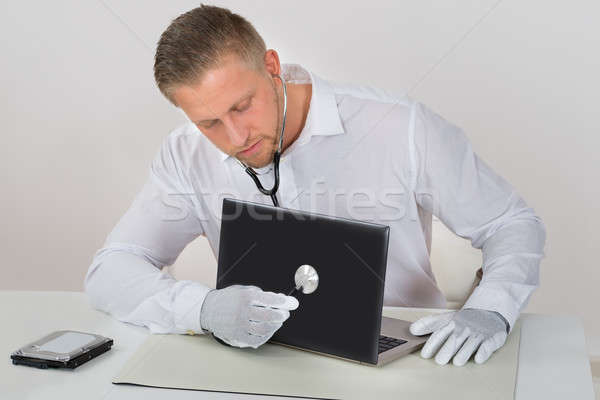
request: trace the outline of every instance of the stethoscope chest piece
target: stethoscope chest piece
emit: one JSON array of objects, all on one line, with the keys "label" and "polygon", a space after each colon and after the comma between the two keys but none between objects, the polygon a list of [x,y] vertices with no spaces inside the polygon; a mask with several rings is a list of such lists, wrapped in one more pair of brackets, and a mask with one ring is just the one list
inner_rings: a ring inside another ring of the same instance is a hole
[{"label": "stethoscope chest piece", "polygon": [[313,266],[307,264],[299,266],[296,271],[294,279],[295,279],[296,290],[302,289],[303,294],[309,294],[313,293],[317,289],[319,282],[319,277],[317,272]]}]

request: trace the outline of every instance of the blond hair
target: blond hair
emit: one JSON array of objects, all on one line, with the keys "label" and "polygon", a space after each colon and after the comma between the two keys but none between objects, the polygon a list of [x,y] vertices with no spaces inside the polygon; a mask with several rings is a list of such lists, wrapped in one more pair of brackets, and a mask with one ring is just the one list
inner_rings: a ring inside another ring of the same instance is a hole
[{"label": "blond hair", "polygon": [[264,69],[264,56],[266,52],[266,47],[262,38],[247,20],[225,8],[201,4],[201,6],[191,10],[174,19],[168,27],[162,34],[157,45],[154,64],[154,77],[160,91],[170,102],[177,106],[172,96],[174,89],[180,86],[189,85],[201,79],[205,72],[218,66],[227,55],[236,55],[251,68],[261,71]]}]

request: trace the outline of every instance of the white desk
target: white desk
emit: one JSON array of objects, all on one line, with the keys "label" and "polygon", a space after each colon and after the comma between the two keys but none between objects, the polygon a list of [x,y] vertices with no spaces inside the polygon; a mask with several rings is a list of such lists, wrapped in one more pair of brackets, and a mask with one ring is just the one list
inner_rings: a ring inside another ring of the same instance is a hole
[{"label": "white desk", "polygon": [[[123,399],[164,400],[166,395],[170,399],[273,399],[278,397],[152,388],[130,385],[115,385],[110,381],[149,334],[147,329],[118,321],[105,313],[94,310],[88,304],[84,292],[0,291],[0,313],[3,322],[0,337],[0,345],[6,361],[0,367],[0,398],[5,399]],[[522,328],[517,379],[516,399],[594,399],[592,379],[582,326],[576,318],[568,316],[545,316],[525,313],[522,317]],[[69,329],[101,334],[115,340],[111,350],[73,370],[53,369],[45,370],[13,364],[10,355],[12,351],[53,331]],[[386,307],[383,313],[393,317],[395,309]],[[432,368],[437,367],[432,359]]]}]

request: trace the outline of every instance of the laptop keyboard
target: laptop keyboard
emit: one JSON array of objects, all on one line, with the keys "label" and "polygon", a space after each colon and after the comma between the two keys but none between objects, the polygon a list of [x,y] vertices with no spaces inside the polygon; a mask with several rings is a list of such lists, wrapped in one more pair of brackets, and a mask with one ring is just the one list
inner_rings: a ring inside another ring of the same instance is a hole
[{"label": "laptop keyboard", "polygon": [[400,339],[393,338],[382,335],[381,334],[379,338],[378,349],[378,354],[379,354],[390,349],[394,348],[407,342],[407,341]]}]

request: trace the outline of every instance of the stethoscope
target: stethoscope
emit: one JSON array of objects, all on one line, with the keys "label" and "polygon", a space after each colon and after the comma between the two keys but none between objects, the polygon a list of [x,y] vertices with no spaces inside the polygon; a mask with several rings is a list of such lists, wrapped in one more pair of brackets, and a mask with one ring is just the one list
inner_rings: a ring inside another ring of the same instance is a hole
[{"label": "stethoscope", "polygon": [[[275,74],[282,82],[284,96],[283,119],[282,127],[278,147],[274,155],[273,161],[274,167],[274,176],[275,180],[272,188],[268,190],[263,187],[254,169],[246,165],[238,159],[236,159],[254,181],[259,191],[265,195],[270,196],[275,207],[279,206],[276,194],[279,184],[279,163],[284,135],[287,107],[287,95],[285,82],[280,75]],[[306,264],[300,266],[296,271],[294,278],[295,285],[288,294],[288,296],[297,291],[301,291],[305,294],[311,294],[318,288],[319,278],[317,271],[311,266]],[[213,334],[213,338],[218,342],[229,347],[230,345]]]},{"label": "stethoscope", "polygon": [[272,188],[268,190],[264,188],[253,168],[246,166],[243,162],[236,158],[238,162],[245,170],[252,179],[261,193],[267,196],[270,196],[274,206],[278,207],[279,205],[276,194],[279,184],[279,164],[281,153],[285,127],[287,108],[287,95],[285,82],[279,74],[273,74],[280,79],[282,83],[284,96],[283,113],[283,120],[278,147],[278,148],[275,152],[273,160],[274,168],[274,183]]}]

